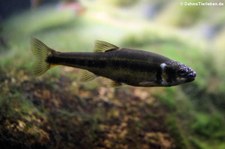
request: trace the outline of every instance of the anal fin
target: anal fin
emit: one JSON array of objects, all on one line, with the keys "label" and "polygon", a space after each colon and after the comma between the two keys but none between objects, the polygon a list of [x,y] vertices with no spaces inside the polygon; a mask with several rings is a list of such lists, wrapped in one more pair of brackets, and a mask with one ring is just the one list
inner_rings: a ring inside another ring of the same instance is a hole
[{"label": "anal fin", "polygon": [[93,73],[89,71],[85,70],[84,69],[81,73],[80,79],[78,79],[82,82],[87,82],[95,79],[97,76]]}]

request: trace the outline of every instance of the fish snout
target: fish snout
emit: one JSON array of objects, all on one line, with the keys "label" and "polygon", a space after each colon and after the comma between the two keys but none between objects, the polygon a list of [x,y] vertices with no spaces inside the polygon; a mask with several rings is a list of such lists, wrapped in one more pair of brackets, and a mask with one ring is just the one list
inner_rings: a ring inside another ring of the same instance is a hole
[{"label": "fish snout", "polygon": [[187,76],[187,81],[193,81],[195,79],[196,75],[197,75],[195,71],[190,72]]},{"label": "fish snout", "polygon": [[196,72],[194,71],[188,74],[189,79],[190,78],[195,78],[196,76]]}]

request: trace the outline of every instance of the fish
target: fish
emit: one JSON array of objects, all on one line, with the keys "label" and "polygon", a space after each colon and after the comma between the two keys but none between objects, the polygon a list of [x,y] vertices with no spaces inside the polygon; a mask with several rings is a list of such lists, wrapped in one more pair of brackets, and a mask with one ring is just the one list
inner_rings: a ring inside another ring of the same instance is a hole
[{"label": "fish", "polygon": [[126,48],[122,48],[105,41],[97,40],[95,44],[95,52],[60,52],[52,49],[39,40],[34,37],[31,41],[31,49],[35,57],[34,68],[34,73],[38,76],[43,74],[53,66],[61,65],[66,66],[78,68],[83,70],[82,76],[80,77],[80,81],[90,81],[98,77],[104,77],[112,80],[115,86],[119,86],[124,84],[132,86],[143,87],[168,87],[182,84],[190,82],[195,80],[196,76],[196,72],[191,68],[179,62],[166,57],[156,53],[141,50]]}]

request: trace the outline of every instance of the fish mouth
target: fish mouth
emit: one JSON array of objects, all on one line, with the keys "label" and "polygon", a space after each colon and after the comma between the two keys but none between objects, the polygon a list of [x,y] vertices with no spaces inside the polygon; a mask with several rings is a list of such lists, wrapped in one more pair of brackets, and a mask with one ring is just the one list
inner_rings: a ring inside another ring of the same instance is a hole
[{"label": "fish mouth", "polygon": [[190,82],[195,80],[196,76],[196,72],[192,71],[194,72],[189,73],[186,78],[186,82]]},{"label": "fish mouth", "polygon": [[196,77],[196,73],[194,71],[190,73],[189,72],[186,76],[185,74],[185,77],[178,77],[179,82],[181,83],[185,83],[194,81]]}]

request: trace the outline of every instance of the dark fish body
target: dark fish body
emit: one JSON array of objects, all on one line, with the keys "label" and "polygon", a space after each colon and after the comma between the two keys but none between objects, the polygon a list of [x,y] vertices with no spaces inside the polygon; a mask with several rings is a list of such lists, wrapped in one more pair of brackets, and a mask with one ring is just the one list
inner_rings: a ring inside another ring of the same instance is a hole
[{"label": "dark fish body", "polygon": [[[48,51],[41,65],[46,64],[46,68],[37,68],[37,74],[41,74],[45,72],[52,65],[62,65],[74,67],[86,70],[91,73],[86,73],[88,76],[86,80],[90,80],[90,78],[94,78],[97,76],[102,76],[114,80],[118,84],[122,83],[134,86],[169,86],[181,84],[187,82],[193,81],[195,77],[195,72],[190,68],[180,63],[155,53],[138,50],[124,48],[120,48],[114,45],[102,41],[98,41],[95,48],[97,52],[72,52],[74,53],[59,52],[52,50],[35,38],[33,41],[33,51],[37,50],[41,51],[46,50]],[[179,70],[184,70],[186,74],[185,79],[181,78],[178,73]]]}]

